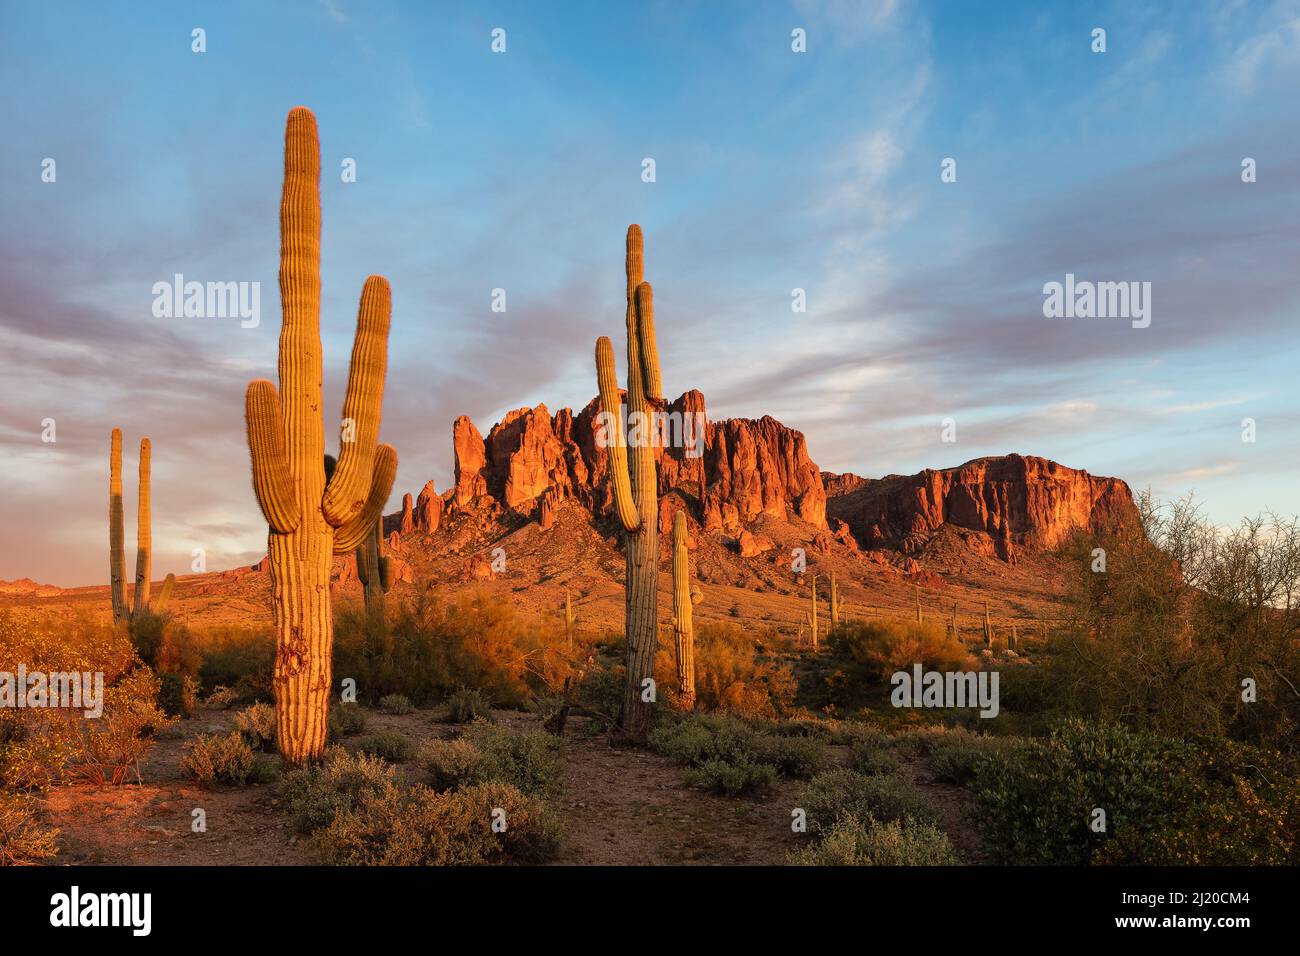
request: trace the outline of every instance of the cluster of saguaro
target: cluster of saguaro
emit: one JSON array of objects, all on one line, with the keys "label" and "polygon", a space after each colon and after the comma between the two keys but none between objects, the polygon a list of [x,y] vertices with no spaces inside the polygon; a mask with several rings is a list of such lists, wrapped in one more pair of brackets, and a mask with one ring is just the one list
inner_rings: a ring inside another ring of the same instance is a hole
[{"label": "cluster of saguaro", "polygon": [[285,759],[294,763],[319,756],[325,748],[331,679],[332,629],[329,573],[333,556],[355,550],[374,529],[394,480],[398,456],[390,445],[378,444],[392,298],[387,280],[374,274],[367,279],[362,291],[343,411],[341,453],[327,480],[322,413],[322,350],[320,332],[320,150],[315,116],[301,106],[289,113],[285,137],[285,166],[281,208],[280,282],[282,318],[278,361],[280,388],[265,378],[249,384],[246,399],[246,418],[255,496],[269,526],[268,540],[276,634],[274,681],[278,746]]},{"label": "cluster of saguaro", "polygon": [[690,584],[686,514],[679,510],[674,517],[672,540],[673,620],[676,667],[680,698],[684,710],[694,709],[696,695],[695,678],[693,616],[693,605],[701,601],[702,595],[698,590],[692,591]]},{"label": "cluster of saguaro", "polygon": [[[129,611],[126,600],[124,571],[125,553],[124,509],[121,470],[122,465],[121,430],[114,428],[111,434],[110,462],[109,534],[110,540],[110,587],[113,618],[117,622],[135,618],[150,608],[151,578],[151,504],[150,500],[151,444],[147,437],[141,440],[139,452],[139,483],[137,525],[137,557],[133,603]],[[165,603],[160,601],[158,609]]]},{"label": "cluster of saguaro", "polygon": [[365,605],[368,613],[383,615],[384,596],[390,588],[389,558],[382,554],[382,516],[378,516],[373,523],[365,541],[356,549],[356,556],[358,576],[363,586]]},{"label": "cluster of saguaro", "polygon": [[[646,738],[654,701],[653,668],[657,642],[658,515],[657,480],[652,434],[653,412],[664,405],[654,326],[652,287],[643,280],[643,238],[638,224],[628,227],[626,242],[627,419],[623,418],[611,339],[599,336],[594,351],[606,448],[616,509],[625,533],[625,623],[627,672],[621,723],[623,733],[634,742]],[[628,429],[639,439],[628,448]]]}]

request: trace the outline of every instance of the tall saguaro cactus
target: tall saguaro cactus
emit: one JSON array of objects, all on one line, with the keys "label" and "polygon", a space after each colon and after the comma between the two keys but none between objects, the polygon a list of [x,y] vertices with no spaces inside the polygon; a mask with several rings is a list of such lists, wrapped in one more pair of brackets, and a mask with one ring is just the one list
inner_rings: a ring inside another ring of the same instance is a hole
[{"label": "tall saguaro cactus", "polygon": [[378,443],[391,308],[391,290],[383,276],[371,275],[363,286],[343,411],[341,452],[331,476],[326,478],[322,408],[322,350],[320,334],[320,155],[316,119],[307,108],[295,107],[286,123],[279,280],[282,304],[282,327],[279,340],[279,392],[270,380],[253,380],[246,394],[246,416],[254,492],[267,522],[276,637],[274,680],[278,747],[286,760],[296,763],[319,756],[325,748],[331,679],[332,623],[329,582],[332,557],[354,550],[373,529],[391,490],[398,458],[392,446]]},{"label": "tall saguaro cactus", "polygon": [[[654,431],[652,411],[664,405],[654,326],[652,287],[643,280],[643,239],[639,225],[628,227],[626,243],[627,420],[623,421],[611,339],[600,336],[594,351],[605,437],[616,509],[625,532],[625,622],[627,671],[621,731],[636,743],[645,740],[652,709],[653,668],[657,642],[658,510],[656,469],[651,437]],[[628,448],[628,429],[635,439]]]},{"label": "tall saguaro cactus", "polygon": [[686,514],[679,510],[674,517],[672,537],[673,621],[676,667],[680,697],[685,710],[694,709],[696,695],[695,686],[693,606],[700,598],[699,592],[692,593],[690,585]]},{"label": "tall saguaro cactus", "polygon": [[110,456],[109,525],[110,551],[110,580],[113,622],[121,622],[127,617],[124,580],[124,511],[121,472],[121,430],[114,428],[111,434]]},{"label": "tall saguaro cactus", "polygon": [[139,481],[137,527],[137,559],[132,614],[133,619],[149,609],[151,586],[150,582],[151,574],[151,443],[147,437],[142,439],[139,452]]},{"label": "tall saguaro cactus", "polygon": [[816,572],[810,572],[810,598],[811,604],[810,619],[812,648],[815,653],[819,650],[818,612],[817,599]]},{"label": "tall saguaro cactus", "polygon": [[840,622],[840,608],[836,574],[833,570],[830,575],[830,609],[832,629],[837,628]]}]

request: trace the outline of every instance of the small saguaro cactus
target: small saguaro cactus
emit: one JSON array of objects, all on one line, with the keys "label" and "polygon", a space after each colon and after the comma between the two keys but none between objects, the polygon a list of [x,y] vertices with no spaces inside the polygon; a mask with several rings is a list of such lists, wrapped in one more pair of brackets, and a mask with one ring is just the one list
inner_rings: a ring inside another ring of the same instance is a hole
[{"label": "small saguaro cactus", "polygon": [[114,428],[111,434],[110,460],[109,525],[110,551],[110,581],[113,622],[123,621],[127,615],[126,610],[124,578],[124,511],[121,472],[121,430]]},{"label": "small saguaro cactus", "polygon": [[810,620],[812,650],[816,653],[819,649],[818,614],[816,576],[816,572],[810,572]]},{"label": "small saguaro cactus", "polygon": [[919,585],[914,585],[916,624],[922,624],[924,619],[919,590]]},{"label": "small saguaro cactus", "polygon": [[832,628],[838,627],[840,620],[840,609],[836,573],[832,571],[830,577],[830,611]]},{"label": "small saguaro cactus", "polygon": [[1007,639],[1007,650],[1014,652],[1018,650],[1018,639],[1016,626],[1013,622],[1011,626],[1009,635]]},{"label": "small saguaro cactus", "polygon": [[[645,741],[653,706],[653,668],[657,645],[658,518],[657,479],[653,444],[654,410],[662,408],[663,400],[654,324],[652,287],[643,280],[643,239],[639,225],[628,227],[626,245],[627,420],[623,420],[612,345],[608,337],[598,337],[595,353],[602,426],[617,514],[625,532],[625,599],[626,679],[621,724],[622,733],[633,742]],[[628,432],[634,437],[629,449]]]},{"label": "small saguaro cactus", "polygon": [[566,643],[569,648],[573,648],[575,641],[575,631],[576,619],[572,607],[570,590],[566,587],[565,594],[565,601],[564,610]]},{"label": "small saguaro cactus", "polygon": [[673,621],[676,666],[679,691],[683,708],[690,711],[694,708],[696,695],[695,684],[693,608],[702,598],[701,592],[691,589],[690,582],[686,514],[679,510],[674,517],[672,537]]},{"label": "small saguaro cactus", "polygon": [[383,615],[384,596],[390,589],[389,568],[389,558],[382,554],[382,515],[372,524],[372,528],[365,541],[356,550],[356,556],[358,576],[363,586],[365,606],[368,613]]},{"label": "small saguaro cactus", "polygon": [[160,614],[165,610],[169,602],[174,588],[175,580],[175,575],[172,573],[168,573],[162,584],[159,595],[153,604],[154,610]]},{"label": "small saguaro cactus", "polygon": [[985,647],[991,648],[993,641],[993,632],[987,599],[985,602],[983,620],[983,641]]},{"label": "small saguaro cactus", "polygon": [[307,108],[295,107],[286,123],[279,280],[282,306],[282,327],[279,340],[279,391],[269,379],[252,381],[246,395],[246,416],[254,493],[269,526],[268,543],[276,637],[274,676],[277,746],[290,764],[318,757],[325,749],[330,691],[333,626],[329,585],[332,556],[355,550],[375,528],[396,476],[397,456],[391,445],[378,444],[391,308],[391,290],[383,276],[371,275],[363,286],[343,410],[341,453],[327,480],[322,412],[322,350],[320,332],[320,154],[316,120]]},{"label": "small saguaro cactus", "polygon": [[954,640],[959,640],[959,633],[957,607],[956,601],[954,602],[953,607],[951,623],[951,633]]},{"label": "small saguaro cactus", "polygon": [[137,528],[137,555],[135,585],[133,599],[132,618],[137,617],[147,611],[150,603],[151,583],[151,504],[150,500],[151,486],[151,443],[147,437],[142,439],[139,452],[139,482]]}]

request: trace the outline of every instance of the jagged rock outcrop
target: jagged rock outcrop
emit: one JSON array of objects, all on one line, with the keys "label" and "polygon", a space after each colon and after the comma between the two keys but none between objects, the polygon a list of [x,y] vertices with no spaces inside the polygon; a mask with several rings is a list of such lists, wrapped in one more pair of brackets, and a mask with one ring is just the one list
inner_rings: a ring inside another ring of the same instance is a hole
[{"label": "jagged rock outcrop", "polygon": [[1099,477],[1042,458],[1013,455],[976,459],[955,468],[924,471],[914,476],[891,476],[877,480],[838,477],[831,487],[853,489],[829,499],[827,513],[847,524],[862,547],[891,548],[910,554],[920,553],[945,525],[987,535],[997,556],[1012,561],[1019,546],[1042,550],[1058,547],[1075,529],[1099,533],[1134,526],[1139,518],[1128,485],[1120,479]]},{"label": "jagged rock outcrop", "polygon": [[431,534],[437,531],[441,521],[443,510],[443,499],[436,493],[435,483],[431,480],[425,484],[416,501],[415,508],[415,525],[420,531]]},{"label": "jagged rock outcrop", "polygon": [[[653,429],[661,495],[676,489],[692,503],[693,516],[708,529],[738,531],[740,524],[766,514],[785,519],[797,517],[820,529],[826,529],[825,493],[820,472],[809,457],[804,436],[769,417],[708,422],[702,393],[692,389],[668,404]],[[457,418],[454,428],[456,475],[455,504],[471,508],[476,500],[488,495],[521,516],[536,515],[543,495],[553,488],[556,501],[572,497],[596,515],[604,514],[611,504],[607,462],[597,400],[593,400],[575,416],[567,407],[552,416],[544,405],[514,410],[491,429],[485,442],[467,417]]]}]

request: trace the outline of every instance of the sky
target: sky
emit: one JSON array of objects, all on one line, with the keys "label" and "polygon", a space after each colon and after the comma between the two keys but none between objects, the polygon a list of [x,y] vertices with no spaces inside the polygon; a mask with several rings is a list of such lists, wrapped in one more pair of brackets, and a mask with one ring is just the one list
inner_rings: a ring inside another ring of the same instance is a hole
[{"label": "sky", "polygon": [[[711,418],[773,416],[804,433],[821,468],[878,477],[1013,452],[1044,456],[1170,498],[1194,492],[1209,517],[1225,526],[1263,510],[1300,513],[1296,367],[1300,358],[1300,2],[919,3],[860,0],[689,3],[105,2],[0,2],[0,373],[0,576],[71,586],[106,582],[106,462],[111,428],[124,430],[128,559],[134,538],[136,445],[152,438],[154,574],[189,573],[195,548],[213,571],[255,561],[265,552],[265,525],[252,496],[242,410],[248,380],[274,376],[279,325],[278,221],[285,114],[300,103],[316,112],[322,146],[322,311],[327,414],[340,409],[360,287],[371,272],[390,278],[394,313],[382,434],[402,458],[394,496],[453,478],[451,421],[468,413],[483,431],[516,406],[582,407],[594,396],[593,340],[608,333],[622,362],[623,238],[629,222],[643,225],[666,394],[701,389]],[[260,283],[261,319],[156,316],[154,286],[180,274],[188,281]],[[1150,283],[1150,319],[1044,316],[1044,285],[1078,281]],[[505,312],[492,311],[493,289],[505,289]]]}]

